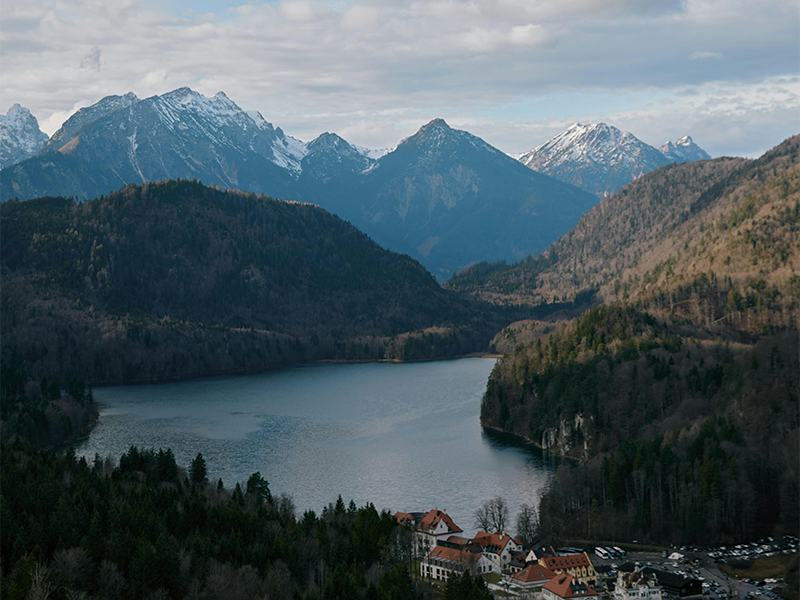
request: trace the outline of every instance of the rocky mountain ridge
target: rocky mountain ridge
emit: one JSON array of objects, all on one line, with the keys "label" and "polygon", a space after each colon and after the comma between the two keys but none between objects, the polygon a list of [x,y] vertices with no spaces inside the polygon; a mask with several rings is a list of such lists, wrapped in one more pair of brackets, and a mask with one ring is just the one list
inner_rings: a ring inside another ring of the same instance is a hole
[{"label": "rocky mountain ridge", "polygon": [[668,142],[657,149],[641,141],[632,134],[601,122],[596,124],[575,124],[546,142],[516,158],[530,168],[576,186],[600,197],[616,192],[623,186],[649,172],[672,162],[680,163],[710,158],[689,136],[684,136],[675,144]]},{"label": "rocky mountain ridge", "polygon": [[255,112],[246,113],[221,91],[210,99],[186,87],[141,101],[132,94],[107,98],[76,113],[39,155],[5,170],[0,185],[0,199],[71,196],[83,201],[113,192],[128,184],[173,179],[196,179],[210,185],[317,204],[349,220],[387,248],[416,257],[440,279],[478,260],[516,259],[543,249],[569,228],[596,202],[596,197],[528,169],[476,136],[449,127],[442,119],[433,120],[389,152],[360,149],[333,133],[324,133],[308,144],[293,138]]},{"label": "rocky mountain ridge", "polygon": [[37,154],[48,141],[48,136],[39,129],[38,121],[29,110],[17,103],[12,106],[5,115],[0,115],[0,169],[20,162]]}]

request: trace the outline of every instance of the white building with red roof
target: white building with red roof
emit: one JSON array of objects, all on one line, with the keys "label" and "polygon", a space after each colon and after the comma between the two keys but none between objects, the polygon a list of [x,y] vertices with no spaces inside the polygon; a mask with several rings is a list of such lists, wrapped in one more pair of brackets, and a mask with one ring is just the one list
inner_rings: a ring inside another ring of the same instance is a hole
[{"label": "white building with red roof", "polygon": [[482,549],[482,554],[497,565],[502,570],[506,570],[510,562],[512,552],[518,552],[522,550],[522,545],[519,538],[514,539],[508,534],[502,531],[491,534],[481,531],[469,541],[472,543],[479,544]]},{"label": "white building with red roof", "polygon": [[452,536],[457,536],[464,531],[457,526],[447,512],[437,509],[433,509],[425,513],[409,513],[399,512],[395,513],[395,518],[402,524],[409,523],[414,529],[414,548],[416,556],[423,556],[436,547],[439,541],[446,541]]},{"label": "white building with red roof", "polygon": [[453,575],[460,576],[465,570],[469,570],[472,575],[476,576],[484,573],[499,572],[499,568],[482,555],[455,548],[442,546],[436,546],[421,560],[420,571],[423,578],[440,581],[447,581],[449,577]]},{"label": "white building with red roof", "polygon": [[598,594],[591,588],[568,573],[558,575],[542,586],[542,594],[544,600],[574,600],[588,598],[593,600],[597,600]]}]

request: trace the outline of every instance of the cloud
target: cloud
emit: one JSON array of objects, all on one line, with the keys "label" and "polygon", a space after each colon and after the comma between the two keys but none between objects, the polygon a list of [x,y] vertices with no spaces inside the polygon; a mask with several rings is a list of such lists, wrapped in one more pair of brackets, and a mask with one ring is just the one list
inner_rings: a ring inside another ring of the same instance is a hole
[{"label": "cloud", "polygon": [[533,24],[528,24],[523,26],[516,26],[512,28],[509,37],[512,44],[519,46],[534,46],[547,41],[549,36],[542,26]]},{"label": "cloud", "polygon": [[280,4],[280,14],[289,21],[302,22],[306,22],[314,20],[319,12],[319,8],[316,3],[308,0],[298,0],[294,1],[284,2]]},{"label": "cloud", "polygon": [[41,130],[50,136],[51,136],[60,128],[64,121],[65,121],[80,109],[91,105],[96,101],[94,100],[82,99],[73,105],[70,109],[62,111],[56,111],[52,113],[45,119],[39,119],[39,125]]},{"label": "cloud", "polygon": [[[775,77],[787,80],[783,88],[796,90],[800,61],[796,51],[799,12],[795,0],[775,0],[767,6],[740,0],[438,0],[324,1],[302,0],[235,5],[245,0],[225,0],[214,13],[168,12],[173,4],[120,0],[99,11],[95,0],[29,0],[4,9],[2,55],[4,84],[0,89],[0,105],[23,104],[43,122],[68,114],[77,102],[132,91],[142,98],[187,85],[209,96],[222,89],[241,107],[256,110],[289,133],[308,140],[323,131],[352,132],[352,143],[389,147],[437,115],[454,122],[471,123],[503,150],[524,151],[558,123],[617,115],[637,135],[636,118],[660,140],[668,124],[708,114],[707,122],[721,126],[725,115],[765,123],[797,103],[778,90]],[[797,119],[789,119],[783,129],[800,129]],[[659,130],[653,117],[656,111],[665,124]],[[737,126],[746,135],[757,135],[752,128]],[[725,136],[719,135],[719,149],[724,152]],[[13,18],[23,26],[5,27]],[[731,94],[713,92],[714,84]]]},{"label": "cloud", "polygon": [[377,27],[381,17],[381,13],[378,8],[358,5],[351,7],[344,12],[341,21],[342,28],[346,30],[373,30]]},{"label": "cloud", "polygon": [[99,47],[95,46],[81,59],[80,68],[86,70],[93,70],[99,72],[100,70],[100,61],[101,51]]},{"label": "cloud", "polygon": [[699,51],[692,53],[689,57],[690,60],[710,59],[719,59],[723,58],[723,54],[720,52],[702,52]]},{"label": "cloud", "polygon": [[167,69],[159,69],[157,70],[151,71],[145,74],[142,80],[145,86],[149,88],[161,85],[165,83],[167,79]]}]

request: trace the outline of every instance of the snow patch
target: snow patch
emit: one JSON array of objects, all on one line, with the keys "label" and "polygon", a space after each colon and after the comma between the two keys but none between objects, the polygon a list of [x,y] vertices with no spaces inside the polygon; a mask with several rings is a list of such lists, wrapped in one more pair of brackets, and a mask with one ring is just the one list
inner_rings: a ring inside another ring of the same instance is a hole
[{"label": "snow patch", "polygon": [[277,165],[293,172],[297,175],[301,174],[302,168],[301,160],[308,154],[307,144],[291,136],[287,136],[278,128],[279,135],[274,142],[272,147],[273,151],[273,162]]}]

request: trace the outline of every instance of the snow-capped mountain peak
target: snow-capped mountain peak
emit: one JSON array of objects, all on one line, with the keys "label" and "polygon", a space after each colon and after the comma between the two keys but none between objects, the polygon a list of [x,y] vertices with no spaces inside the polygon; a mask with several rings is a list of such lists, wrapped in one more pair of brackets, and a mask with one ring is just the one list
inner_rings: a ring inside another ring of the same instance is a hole
[{"label": "snow-capped mountain peak", "polygon": [[412,145],[421,148],[428,159],[443,153],[448,153],[458,149],[470,148],[474,151],[485,152],[493,154],[504,154],[480,138],[466,131],[451,128],[443,119],[437,118],[424,125],[413,135],[401,141],[396,150],[408,145]]},{"label": "snow-capped mountain peak", "polygon": [[39,129],[38,120],[31,114],[30,110],[16,103],[8,110],[6,115],[0,114],[0,169],[20,162],[37,154],[48,140],[48,136]]},{"label": "snow-capped mountain peak", "polygon": [[621,187],[648,172],[671,162],[683,162],[710,157],[692,141],[689,135],[680,138],[676,144],[668,142],[657,149],[641,141],[632,134],[605,123],[585,124],[576,123],[532,150],[517,157],[519,161],[532,169],[554,177],[602,197],[617,190]]},{"label": "snow-capped mountain peak", "polygon": [[709,159],[710,157],[703,149],[693,142],[691,136],[685,135],[677,140],[674,144],[669,140],[658,149],[669,161],[680,163]]},{"label": "snow-capped mountain peak", "polygon": [[79,110],[63,123],[61,127],[51,138],[42,150],[43,153],[58,151],[67,144],[78,134],[80,130],[101,119],[118,111],[131,107],[141,101],[134,93],[129,92],[122,96],[109,96],[105,97],[95,104]]},{"label": "snow-capped mountain peak", "polygon": [[574,185],[601,197],[614,192],[642,174],[668,163],[660,152],[629,133],[608,124],[602,122],[591,124],[575,123],[549,140],[520,156],[518,160],[530,168]]}]

